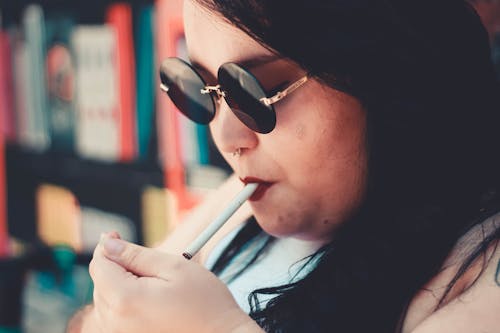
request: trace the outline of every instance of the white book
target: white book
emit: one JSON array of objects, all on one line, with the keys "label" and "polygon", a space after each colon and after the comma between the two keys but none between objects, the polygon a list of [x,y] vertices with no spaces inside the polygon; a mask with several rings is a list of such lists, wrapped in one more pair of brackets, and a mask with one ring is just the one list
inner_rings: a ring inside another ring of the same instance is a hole
[{"label": "white book", "polygon": [[99,242],[101,233],[115,231],[119,233],[121,238],[130,242],[137,242],[137,231],[133,221],[124,216],[117,214],[90,207],[81,207],[82,244],[82,249],[83,253],[91,253]]},{"label": "white book", "polygon": [[120,153],[119,100],[117,93],[117,67],[114,61],[114,53],[116,49],[116,34],[114,29],[107,25],[80,25],[75,27],[71,37],[71,47],[75,56],[76,77],[75,98],[76,122],[76,150],[79,155],[86,158],[108,161],[117,161]]},{"label": "white book", "polygon": [[25,41],[25,50],[27,59],[26,64],[26,80],[24,83],[25,89],[28,89],[29,93],[25,95],[26,99],[26,108],[28,132],[25,133],[26,144],[31,148],[41,151],[46,150],[50,145],[50,139],[48,121],[48,100],[46,88],[45,61],[45,39],[44,18],[43,11],[40,5],[33,4],[27,6],[23,14],[23,25]]}]

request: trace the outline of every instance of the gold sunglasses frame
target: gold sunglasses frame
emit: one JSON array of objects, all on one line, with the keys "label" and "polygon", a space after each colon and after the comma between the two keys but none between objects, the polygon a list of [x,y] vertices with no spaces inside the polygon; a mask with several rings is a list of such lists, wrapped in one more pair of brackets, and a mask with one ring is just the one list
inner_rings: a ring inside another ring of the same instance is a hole
[{"label": "gold sunglasses frame", "polygon": [[[281,91],[279,91],[274,95],[270,97],[265,97],[258,100],[264,104],[264,105],[269,106],[276,103],[281,100],[304,84],[308,81],[308,76],[306,75],[304,76],[288,86],[288,87]],[[224,91],[222,90],[220,85],[212,86],[206,86],[200,90],[201,94],[209,94],[213,92],[217,94],[218,98],[225,97],[226,95]]]},{"label": "gold sunglasses frame", "polygon": [[[308,81],[308,75],[304,76],[288,86],[288,87],[281,91],[279,91],[274,95],[270,97],[265,97],[258,100],[264,104],[264,105],[269,106],[276,103],[284,98],[300,87]],[[222,97],[226,97],[225,91],[222,90],[220,84],[213,86],[208,85],[199,90],[201,94],[209,94],[213,92],[217,94],[219,100]],[[160,85],[160,89],[166,93],[170,89],[162,83]]]}]

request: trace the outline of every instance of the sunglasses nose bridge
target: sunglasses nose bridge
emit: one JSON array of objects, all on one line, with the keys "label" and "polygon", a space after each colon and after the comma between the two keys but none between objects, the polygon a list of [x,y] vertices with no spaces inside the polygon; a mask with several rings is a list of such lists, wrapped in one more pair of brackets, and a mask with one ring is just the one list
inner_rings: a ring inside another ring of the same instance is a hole
[{"label": "sunglasses nose bridge", "polygon": [[200,93],[203,94],[215,94],[217,97],[218,102],[220,103],[221,99],[226,97],[226,95],[225,91],[222,90],[220,85],[219,84],[215,86],[205,86],[204,88],[200,89]]}]

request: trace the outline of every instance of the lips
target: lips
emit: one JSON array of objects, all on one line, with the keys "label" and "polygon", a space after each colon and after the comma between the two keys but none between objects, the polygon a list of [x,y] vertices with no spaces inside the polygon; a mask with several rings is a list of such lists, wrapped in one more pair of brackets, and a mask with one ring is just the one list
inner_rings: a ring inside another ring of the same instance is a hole
[{"label": "lips", "polygon": [[257,183],[259,184],[256,190],[249,199],[249,201],[257,201],[261,199],[264,195],[265,193],[274,183],[265,181],[254,177],[247,177],[243,179],[239,179],[245,184],[252,183]]}]

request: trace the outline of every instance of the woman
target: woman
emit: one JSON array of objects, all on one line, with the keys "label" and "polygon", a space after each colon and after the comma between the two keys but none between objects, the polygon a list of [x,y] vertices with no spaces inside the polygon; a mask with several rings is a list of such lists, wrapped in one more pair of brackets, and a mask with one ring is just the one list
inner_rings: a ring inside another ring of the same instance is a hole
[{"label": "woman", "polygon": [[[497,247],[500,225],[495,215],[499,210],[500,157],[496,132],[500,117],[495,96],[498,91],[490,59],[487,36],[475,12],[463,1],[331,1],[185,0],[185,31],[192,65],[171,59],[162,66],[162,87],[185,114],[200,122],[208,122],[215,142],[235,173],[216,198],[202,206],[162,247],[168,254],[119,241],[116,234],[107,235],[96,249],[90,269],[95,285],[94,304],[82,317],[82,332],[459,332],[499,331],[500,317],[500,251]],[[242,182],[259,182],[260,193],[227,226],[214,243],[198,258],[225,279],[230,289],[196,262],[184,260],[179,253],[240,186]],[[245,306],[244,286],[259,289],[250,296],[251,306],[246,311],[237,305]],[[268,97],[261,100],[259,87],[252,78],[257,79]],[[204,85],[190,89],[184,85],[199,83],[200,76]],[[214,106],[207,98],[213,96]]]}]

